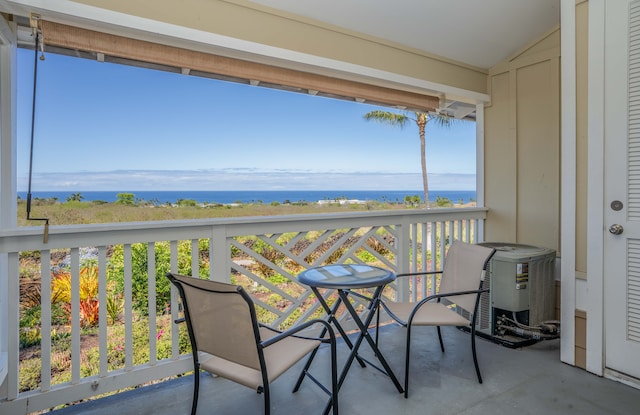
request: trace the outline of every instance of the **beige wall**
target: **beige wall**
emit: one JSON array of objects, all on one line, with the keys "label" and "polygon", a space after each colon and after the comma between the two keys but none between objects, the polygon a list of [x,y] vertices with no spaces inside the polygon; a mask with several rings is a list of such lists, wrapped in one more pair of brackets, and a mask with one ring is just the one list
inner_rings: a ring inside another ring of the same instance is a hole
[{"label": "beige wall", "polygon": [[173,0],[76,0],[76,2],[137,16],[142,16],[163,22],[249,41],[378,69],[484,94],[487,87],[487,71],[428,55],[422,52],[357,34],[306,19],[298,18],[241,0],[184,0],[177,2]]},{"label": "beige wall", "polygon": [[498,65],[490,70],[489,83],[491,102],[485,109],[485,204],[489,209],[485,234],[485,240],[529,244],[559,250],[560,246],[560,45],[559,30],[555,30],[515,57]]}]

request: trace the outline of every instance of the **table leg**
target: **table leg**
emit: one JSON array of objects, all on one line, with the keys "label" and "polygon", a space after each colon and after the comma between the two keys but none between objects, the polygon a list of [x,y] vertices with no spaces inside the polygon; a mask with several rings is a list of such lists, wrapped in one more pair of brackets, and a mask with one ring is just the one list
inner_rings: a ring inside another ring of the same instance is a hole
[{"label": "table leg", "polygon": [[[357,312],[348,300],[348,290],[337,290],[340,298],[358,326],[360,331],[357,339],[345,364],[342,369],[338,382],[338,391],[343,384],[353,360],[358,357],[358,350],[363,340],[366,339],[384,369],[383,370],[370,363],[370,365],[374,367],[391,378],[399,393],[403,393],[404,391],[401,385],[390,367],[370,335],[368,329],[379,304],[382,291],[384,287],[377,287],[368,307],[369,310],[364,322],[360,318]],[[330,399],[324,410],[323,415],[328,415],[332,407],[332,403]]]},{"label": "table leg", "polygon": [[[328,316],[328,321],[337,329],[351,351],[355,347],[348,337],[346,333],[335,316],[335,314],[343,300],[340,295],[333,307],[329,307],[329,306],[316,287],[311,287],[311,288],[321,305],[324,309]],[[292,392],[293,393],[298,391],[313,361],[318,350],[316,347],[311,353],[302,371],[301,372]],[[361,367],[366,367],[365,363],[357,355],[356,357]],[[324,337],[327,331],[324,327],[320,333],[320,337]]]},{"label": "table leg", "polygon": [[[369,310],[364,322],[359,317],[356,310],[348,300],[347,293],[341,291],[340,295],[347,309],[360,329],[360,333],[351,354],[356,355],[362,341],[366,339],[378,360],[383,366],[384,370],[376,368],[391,378],[399,393],[403,393],[403,389],[391,368],[377,346],[376,342],[371,337],[368,328],[377,310],[382,292],[384,287],[377,287],[368,308]],[[346,376],[347,370],[353,359],[350,355],[350,359],[344,369],[339,380],[338,387],[340,387]]]}]

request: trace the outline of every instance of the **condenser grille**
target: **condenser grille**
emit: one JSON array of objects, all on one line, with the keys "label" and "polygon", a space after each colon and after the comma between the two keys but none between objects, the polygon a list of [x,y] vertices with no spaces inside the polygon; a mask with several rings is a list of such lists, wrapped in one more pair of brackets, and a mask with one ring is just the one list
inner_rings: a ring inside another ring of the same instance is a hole
[{"label": "condenser grille", "polygon": [[529,270],[530,276],[529,280],[530,294],[529,325],[536,325],[542,321],[555,320],[555,280],[554,275],[555,261],[555,257],[548,257],[537,261],[533,261],[529,263]]},{"label": "condenser grille", "polygon": [[[483,331],[490,331],[491,327],[491,307],[490,292],[488,293],[483,293],[480,300],[479,311],[479,315],[476,321],[477,329]],[[483,284],[483,288],[491,288],[491,260],[487,266],[487,270],[485,274],[485,278]]]}]

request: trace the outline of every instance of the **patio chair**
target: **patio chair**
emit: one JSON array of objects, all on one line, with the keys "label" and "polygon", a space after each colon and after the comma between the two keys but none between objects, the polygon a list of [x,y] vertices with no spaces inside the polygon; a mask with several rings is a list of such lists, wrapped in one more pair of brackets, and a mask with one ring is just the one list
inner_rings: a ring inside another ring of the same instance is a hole
[{"label": "patio chair", "polygon": [[[338,398],[336,348],[336,339],[332,327],[324,320],[310,320],[281,333],[258,323],[253,302],[251,298],[242,287],[234,285],[168,273],[167,277],[178,288],[185,316],[175,322],[186,322],[192,349],[194,368],[194,388],[191,414],[196,415],[199,389],[199,374],[201,369],[253,389],[264,394],[264,415],[270,414],[270,395],[269,384],[322,343],[329,343],[331,351],[331,386],[329,390],[310,374],[307,375],[330,396],[334,415],[338,415]],[[316,338],[306,336],[301,331],[315,324],[321,324],[330,337]]]},{"label": "patio chair", "polygon": [[422,272],[400,274],[396,277],[442,273],[438,293],[424,298],[417,303],[384,301],[381,304],[388,314],[398,323],[407,328],[406,341],[404,396],[408,399],[411,333],[413,326],[436,326],[442,352],[445,351],[440,326],[448,326],[467,327],[470,332],[472,353],[478,382],[483,383],[478,364],[475,343],[475,335],[476,317],[481,294],[490,290],[483,288],[484,276],[487,264],[496,251],[491,248],[454,241],[449,248],[442,271]]}]

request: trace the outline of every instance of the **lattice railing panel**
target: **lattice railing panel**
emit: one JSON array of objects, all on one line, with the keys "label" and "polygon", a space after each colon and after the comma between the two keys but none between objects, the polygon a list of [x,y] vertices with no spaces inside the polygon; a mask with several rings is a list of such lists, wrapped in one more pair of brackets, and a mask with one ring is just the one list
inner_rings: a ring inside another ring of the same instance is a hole
[{"label": "lattice railing panel", "polygon": [[[396,233],[393,226],[375,226],[254,235],[250,238],[244,237],[233,237],[229,239],[232,252],[237,252],[236,256],[232,255],[232,281],[242,285],[254,297],[255,304],[267,312],[260,315],[264,322],[276,326],[283,327],[295,321],[322,315],[322,311],[310,292],[296,281],[296,275],[307,268],[336,263],[355,263],[375,265],[392,269],[396,268],[395,259],[397,255],[395,244]],[[335,301],[330,292],[326,294],[329,302]],[[356,298],[357,306],[361,306],[362,302]]]}]

